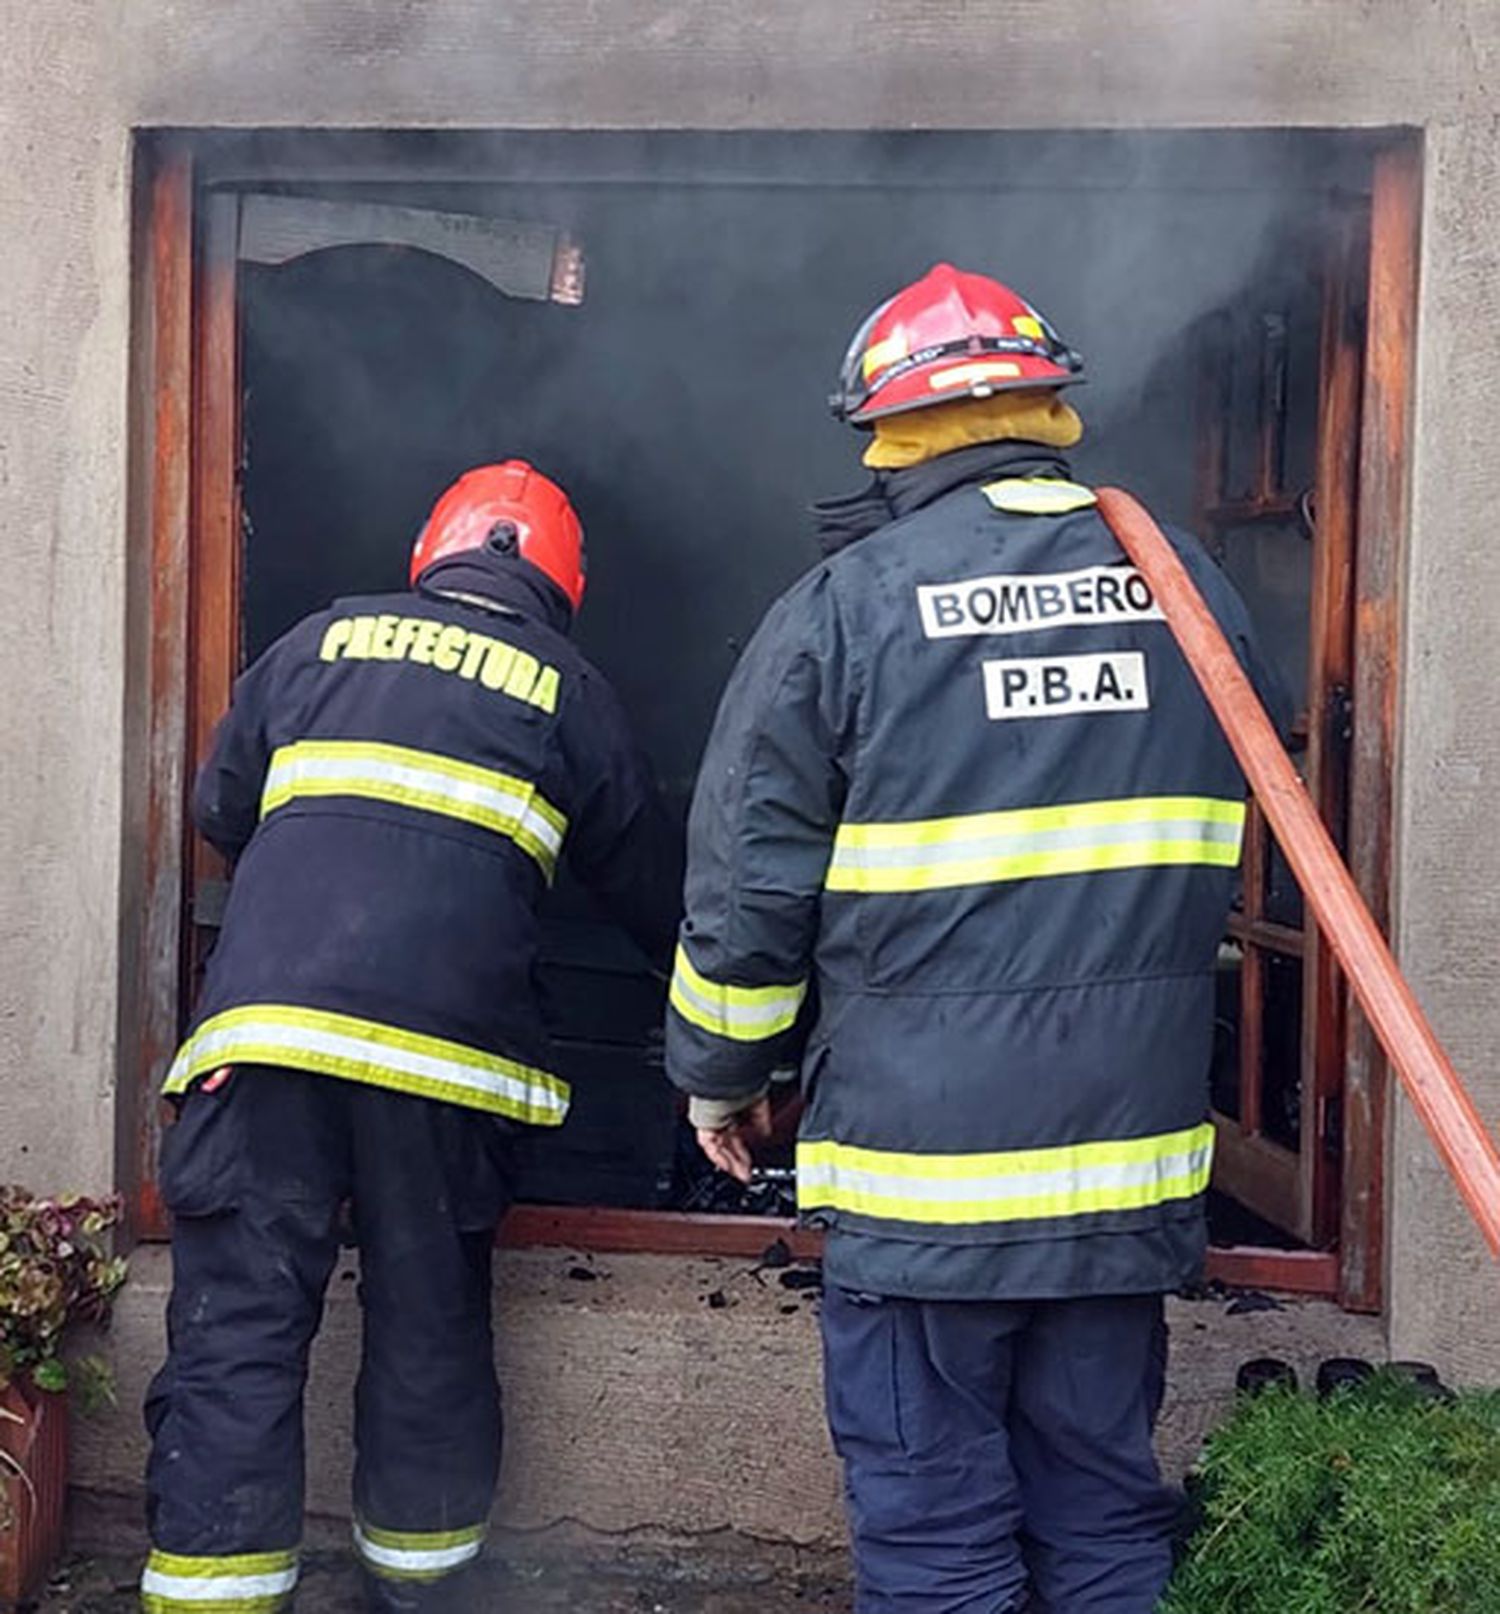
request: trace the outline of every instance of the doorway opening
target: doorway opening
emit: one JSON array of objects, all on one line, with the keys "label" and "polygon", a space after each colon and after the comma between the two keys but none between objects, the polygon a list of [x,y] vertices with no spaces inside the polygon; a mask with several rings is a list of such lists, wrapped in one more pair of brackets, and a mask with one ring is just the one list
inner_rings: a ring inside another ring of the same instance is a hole
[{"label": "doorway opening", "polygon": [[[141,383],[155,400],[153,442],[142,451],[150,599],[154,823],[141,951],[140,1099],[124,1145],[145,1227],[160,1224],[149,1188],[153,1082],[179,1031],[222,907],[224,872],[185,829],[182,794],[240,668],[301,616],[336,596],[399,587],[411,541],[437,492],[472,463],[528,457],[569,489],[590,534],[590,591],[578,638],[620,692],[680,818],[722,683],[766,606],[816,558],[807,505],[859,482],[858,441],[826,415],[825,400],[849,329],[867,307],[941,258],[992,271],[1028,291],[1089,360],[1080,479],[1129,485],[1160,515],[1198,530],[1237,581],[1299,700],[1303,769],[1378,910],[1385,900],[1394,611],[1372,640],[1356,607],[1393,598],[1407,384],[1418,164],[1404,137],[1345,133],[734,135],[257,132],[152,136],[141,169]],[[1213,1100],[1220,1140],[1214,1219],[1219,1274],[1378,1303],[1382,1075],[1272,843],[1253,814],[1242,896],[1222,950]],[[510,1236],[616,1247],[760,1251],[790,1209],[790,1127],[748,1199],[704,1169],[659,1070],[660,988],[632,947],[563,879],[548,913],[540,983],[577,1102],[568,1127],[533,1151]]]}]

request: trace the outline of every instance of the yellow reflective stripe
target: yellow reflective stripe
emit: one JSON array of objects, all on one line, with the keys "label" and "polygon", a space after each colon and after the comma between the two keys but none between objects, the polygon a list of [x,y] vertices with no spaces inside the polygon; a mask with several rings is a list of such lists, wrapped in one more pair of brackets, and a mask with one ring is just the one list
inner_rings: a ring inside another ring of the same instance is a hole
[{"label": "yellow reflective stripe", "polygon": [[272,758],[261,802],[262,818],[296,798],[351,796],[383,801],[464,821],[506,836],[533,857],[550,879],[567,827],[567,817],[538,793],[533,782],[435,753],[378,742],[340,741],[300,741],[277,749]]},{"label": "yellow reflective stripe", "polygon": [[348,1015],[285,1005],[247,1005],[215,1015],[198,1027],[179,1050],[163,1088],[168,1094],[185,1091],[199,1075],[227,1064],[257,1064],[286,1066],[479,1108],[535,1125],[556,1126],[566,1117],[571,1093],[567,1083],[554,1075],[488,1051]]},{"label": "yellow reflective stripe", "polygon": [[806,980],[797,983],[749,988],[711,981],[695,968],[684,947],[678,946],[669,996],[674,1009],[692,1024],[712,1034],[740,1042],[764,1041],[785,1031],[794,1024],[807,988]]},{"label": "yellow reflective stripe", "polygon": [[449,1573],[478,1557],[485,1532],[483,1524],[462,1529],[437,1532],[415,1532],[383,1530],[357,1518],[353,1524],[353,1540],[359,1556],[372,1571],[385,1578],[404,1580],[432,1580]]},{"label": "yellow reflective stripe", "polygon": [[[242,1594],[227,1590],[205,1590],[219,1584],[211,1582],[167,1582],[146,1569],[141,1578],[140,1605],[145,1614],[209,1614],[276,1614],[290,1605],[295,1579],[286,1589]],[[240,1584],[236,1581],[224,1584]]]},{"label": "yellow reflective stripe", "polygon": [[1155,840],[1127,846],[1075,849],[1064,852],[1007,857],[986,857],[945,862],[941,865],[830,870],[826,889],[870,894],[907,892],[1001,883],[1025,879],[1158,866],[1185,865],[1220,865],[1232,867],[1238,862],[1238,851],[1212,842]]},{"label": "yellow reflective stripe", "polygon": [[222,1556],[193,1556],[176,1554],[153,1548],[148,1559],[148,1567],[177,1578],[186,1577],[216,1577],[229,1574],[248,1575],[269,1574],[296,1568],[298,1557],[296,1549],[280,1550]]},{"label": "yellow reflective stripe", "polygon": [[837,833],[826,879],[828,890],[869,893],[926,890],[1127,868],[1190,864],[1233,867],[1239,859],[1245,812],[1243,801],[1194,797],[1150,797],[1090,802],[926,820],[843,824]]},{"label": "yellow reflective stripe", "polygon": [[399,1531],[377,1527],[362,1518],[357,1521],[358,1529],[371,1544],[399,1550],[431,1550],[472,1544],[482,1541],[487,1527],[482,1523],[465,1528],[431,1532]]},{"label": "yellow reflective stripe", "polygon": [[1020,377],[1022,373],[1020,365],[1011,360],[994,359],[976,361],[942,369],[928,374],[929,390],[940,391],[966,384],[974,384],[999,379],[1010,379]]},{"label": "yellow reflective stripe", "polygon": [[914,1154],[857,1147],[826,1139],[801,1142],[796,1150],[799,1209],[835,1209],[874,1218],[941,1225],[1037,1220],[1145,1208],[1199,1195],[1206,1190],[1211,1172],[1214,1130],[1208,1122],[1190,1129],[1140,1138],[1027,1150],[966,1154]]},{"label": "yellow reflective stripe", "polygon": [[860,845],[927,845],[976,834],[1028,833],[1075,827],[1197,818],[1214,823],[1242,826],[1246,811],[1244,801],[1219,798],[1169,796],[1121,798],[921,820],[842,825],[837,839]]},{"label": "yellow reflective stripe", "polygon": [[193,1610],[200,1614],[265,1614],[285,1606],[298,1579],[297,1555],[294,1550],[212,1557],[197,1557],[170,1553],[153,1549],[141,1578],[141,1601],[148,1614],[169,1614],[181,1610]]},{"label": "yellow reflective stripe", "polygon": [[1028,514],[1063,514],[1097,505],[1097,496],[1091,489],[1064,479],[1048,478],[1006,478],[983,486],[982,491],[994,509],[1009,513]]},{"label": "yellow reflective stripe", "polygon": [[871,344],[863,356],[862,365],[863,378],[867,381],[877,372],[906,357],[909,349],[905,334],[896,334]]}]

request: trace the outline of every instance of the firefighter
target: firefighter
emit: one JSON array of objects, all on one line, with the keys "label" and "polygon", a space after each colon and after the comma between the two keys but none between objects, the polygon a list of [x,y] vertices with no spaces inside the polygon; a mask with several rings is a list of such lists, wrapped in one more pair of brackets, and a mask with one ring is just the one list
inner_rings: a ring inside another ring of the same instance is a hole
[{"label": "firefighter", "polygon": [[[1162,1297],[1200,1271],[1213,1134],[1207,1116],[1216,951],[1230,904],[1246,806],[1242,776],[1142,577],[1130,566],[1065,457],[1083,431],[1062,390],[1081,380],[1081,362],[1034,307],[994,280],[942,264],[880,306],[855,334],[833,403],[837,416],[872,431],[867,492],[820,507],[826,557],[771,608],[730,679],[703,762],[689,824],[687,902],[670,995],[667,1059],[709,1158],[744,1181],[768,1121],[768,1076],[800,1056],[805,1107],[797,1155],[800,1211],[827,1232],[822,1317],[829,1426],[845,1469],[860,1613],[995,1614],[1025,1606],[1060,1614],[1148,1614],[1167,1581],[1174,1510],[1150,1444],[1166,1360]],[[1265,696],[1282,703],[1236,593],[1192,537],[1173,539]]]},{"label": "firefighter", "polygon": [[354,1541],[372,1607],[383,1610],[467,1608],[500,1458],[501,1412],[492,1359],[490,1258],[496,1224],[511,1194],[514,1143],[529,1130],[562,1125],[570,1091],[552,1070],[531,984],[540,903],[561,857],[667,973],[678,911],[675,842],[613,692],[567,637],[584,591],[583,530],[563,490],[520,460],[470,470],[442,495],[413,548],[410,593],[340,600],[296,625],[243,675],[196,786],[192,813],[199,831],[236,866],[229,902],[193,1026],[165,1081],[180,1113],[162,1148],[161,1189],[175,1220],[168,1360],[148,1392],[150,1553],[142,1601],[161,1614],[215,1607],[253,1614],[286,1606],[296,1580],[303,1507],[302,1402],[308,1357],[347,1212],[359,1250],[363,1348],[355,1400]]}]

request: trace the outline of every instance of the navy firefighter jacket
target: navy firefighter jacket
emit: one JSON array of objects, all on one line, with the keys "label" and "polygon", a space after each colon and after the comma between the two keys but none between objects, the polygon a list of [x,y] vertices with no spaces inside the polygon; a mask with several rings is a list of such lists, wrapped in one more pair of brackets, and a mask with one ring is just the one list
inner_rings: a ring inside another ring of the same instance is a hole
[{"label": "navy firefighter jacket", "polygon": [[428,568],[418,592],[339,600],[293,627],[242,676],[196,787],[193,811],[198,830],[237,865],[221,935],[209,960],[195,1024],[169,1072],[165,1091],[178,1094],[207,1072],[235,1062],[289,1067],[436,1098],[540,1126],[559,1125],[568,1109],[568,1087],[552,1070],[531,980],[540,903],[561,857],[664,970],[678,911],[678,838],[662,811],[613,691],[565,635],[570,613],[562,593],[523,560],[482,554],[457,557]]},{"label": "navy firefighter jacket", "polygon": [[[1064,462],[1032,445],[993,446],[944,457],[890,483],[902,493],[881,527],[817,565],[769,611],[727,687],[701,769],[689,829],[687,894],[667,1027],[668,1072],[689,1094],[729,1101],[756,1095],[774,1069],[800,1060],[806,1104],[796,1162],[801,1212],[829,1231],[824,1272],[842,1288],[921,1298],[1040,1298],[1171,1290],[1200,1264],[1213,1135],[1207,1116],[1216,958],[1236,880],[1247,792],[1237,764],[1147,587]],[[1279,722],[1286,704],[1233,587],[1192,537],[1175,531],[1170,537]]]}]

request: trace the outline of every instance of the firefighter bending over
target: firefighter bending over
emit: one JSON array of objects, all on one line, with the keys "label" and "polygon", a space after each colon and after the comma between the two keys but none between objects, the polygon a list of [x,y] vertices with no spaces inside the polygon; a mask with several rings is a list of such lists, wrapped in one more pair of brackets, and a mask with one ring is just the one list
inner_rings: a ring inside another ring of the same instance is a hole
[{"label": "firefighter bending over", "polygon": [[[800,1056],[806,1106],[797,1153],[800,1210],[827,1231],[823,1318],[828,1416],[846,1473],[861,1613],[996,1614],[1031,1604],[1052,1614],[1148,1614],[1168,1579],[1173,1509],[1150,1444],[1165,1363],[1162,1296],[1199,1272],[1213,1135],[1207,1116],[1216,949],[1226,921],[1245,812],[1243,778],[1158,610],[1063,457],[1083,428],[1060,394],[1082,366],[1033,307],[993,280],[940,265],[872,313],[848,350],[834,412],[873,433],[868,492],[820,507],[827,556],[769,611],[726,690],[698,782],[690,825],[687,906],[673,980],[667,1056],[710,1159],[746,1178],[772,1069]],[[1195,541],[1178,532],[1175,543],[1262,691],[1280,704],[1240,599]]]},{"label": "firefighter bending over", "polygon": [[561,856],[665,970],[676,920],[676,844],[612,691],[567,638],[584,589],[582,529],[562,490],[514,460],[470,471],[443,495],[414,547],[410,594],[339,601],[296,626],[243,675],[196,788],[193,817],[202,834],[238,866],[194,1026],[166,1080],[181,1113],[163,1145],[162,1190],[175,1219],[169,1358],[148,1395],[150,1559],[142,1583],[147,1609],[269,1611],[285,1606],[295,1583],[303,1507],[302,1400],[308,1353],[340,1242],[341,1204],[351,1200],[365,1328],[355,1406],[354,1541],[375,1609],[467,1608],[499,1460],[502,1418],[492,1362],[490,1257],[496,1223],[510,1198],[512,1145],[523,1128],[562,1125],[569,1089],[551,1070],[531,983],[540,902]]}]

